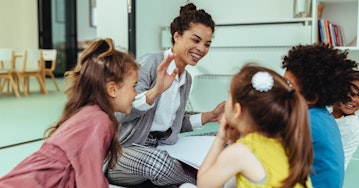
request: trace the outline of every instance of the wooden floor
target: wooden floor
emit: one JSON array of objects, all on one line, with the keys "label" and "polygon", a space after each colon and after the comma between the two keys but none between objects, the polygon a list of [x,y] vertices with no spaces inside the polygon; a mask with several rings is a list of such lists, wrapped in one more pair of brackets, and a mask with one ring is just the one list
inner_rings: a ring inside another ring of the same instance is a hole
[{"label": "wooden floor", "polygon": [[[42,138],[44,130],[58,119],[62,111],[66,98],[65,94],[63,92],[63,79],[57,79],[62,91],[57,92],[51,80],[52,79],[46,79],[46,84],[49,94],[44,96],[39,90],[35,81],[31,81],[31,85],[30,96],[28,97],[21,96],[21,98],[17,98],[13,95],[7,96],[4,92],[0,97],[0,168],[0,177],[4,175],[12,169],[17,164],[26,157],[38,149],[42,142],[37,140]],[[355,188],[359,187],[359,150],[358,150],[351,161],[345,175],[345,179],[344,188]],[[209,127],[213,130],[213,125]]]}]

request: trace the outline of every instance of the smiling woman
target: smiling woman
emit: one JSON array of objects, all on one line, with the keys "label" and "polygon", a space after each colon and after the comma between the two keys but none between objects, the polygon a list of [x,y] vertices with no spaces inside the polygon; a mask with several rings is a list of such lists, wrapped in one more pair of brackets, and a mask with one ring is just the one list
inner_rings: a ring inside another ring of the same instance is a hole
[{"label": "smiling woman", "polygon": [[[134,108],[131,114],[129,114],[121,124],[121,131],[119,135],[120,143],[124,151],[120,157],[115,168],[107,170],[106,174],[110,183],[123,186],[132,186],[147,182],[160,186],[181,184],[185,182],[190,182],[195,183],[195,175],[194,170],[168,155],[166,151],[156,149],[156,145],[162,145],[173,144],[177,142],[178,136],[181,132],[187,132],[200,127],[208,122],[217,121],[223,110],[223,103],[217,106],[213,111],[192,115],[185,115],[185,110],[192,82],[191,76],[185,69],[186,65],[195,66],[208,53],[211,43],[214,31],[214,22],[211,16],[202,9],[198,10],[195,5],[191,3],[181,7],[179,16],[174,19],[170,26],[171,34],[172,48],[162,52],[152,53],[148,53],[137,59],[141,66],[139,77],[139,82],[136,87],[138,94],[134,103]],[[145,145],[149,147],[140,147],[137,145]],[[154,169],[157,173],[153,174]],[[121,117],[120,113],[117,117]]]}]

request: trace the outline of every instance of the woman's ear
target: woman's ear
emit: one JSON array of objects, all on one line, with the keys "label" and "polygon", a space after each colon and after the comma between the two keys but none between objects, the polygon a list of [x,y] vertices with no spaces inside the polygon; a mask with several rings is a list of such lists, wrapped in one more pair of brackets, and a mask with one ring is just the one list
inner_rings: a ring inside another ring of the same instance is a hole
[{"label": "woman's ear", "polygon": [[116,97],[117,85],[114,81],[109,81],[111,82],[107,82],[106,87],[106,91],[109,96],[114,98]]},{"label": "woman's ear", "polygon": [[177,41],[180,36],[178,32],[176,32],[173,34],[173,38],[176,43]]}]

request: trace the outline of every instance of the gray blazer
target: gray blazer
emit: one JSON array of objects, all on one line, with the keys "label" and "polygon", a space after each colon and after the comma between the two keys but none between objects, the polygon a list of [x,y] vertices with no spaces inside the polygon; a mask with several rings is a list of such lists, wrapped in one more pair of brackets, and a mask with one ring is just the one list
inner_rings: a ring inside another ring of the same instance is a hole
[{"label": "gray blazer", "polygon": [[[152,124],[159,100],[161,96],[154,100],[154,106],[150,109],[146,111],[141,111],[133,108],[130,114],[125,116],[119,112],[115,114],[121,125],[120,126],[118,135],[121,146],[124,147],[130,146],[134,143],[139,144],[144,144],[146,139],[150,132],[151,124]],[[179,133],[183,132],[192,131],[192,126],[189,120],[189,115],[185,115],[185,109],[192,82],[192,79],[189,73],[185,71],[186,76],[186,80],[184,85],[180,89],[180,105],[173,123],[171,127],[172,133],[168,138],[159,142],[160,145],[168,144],[169,145],[173,144],[177,142]],[[160,52],[156,53],[149,53],[144,55],[136,61],[141,65],[139,73],[139,79],[136,88],[137,93],[141,93],[154,87],[157,75],[156,76],[156,71],[159,64],[163,61],[164,57],[164,52]]]}]

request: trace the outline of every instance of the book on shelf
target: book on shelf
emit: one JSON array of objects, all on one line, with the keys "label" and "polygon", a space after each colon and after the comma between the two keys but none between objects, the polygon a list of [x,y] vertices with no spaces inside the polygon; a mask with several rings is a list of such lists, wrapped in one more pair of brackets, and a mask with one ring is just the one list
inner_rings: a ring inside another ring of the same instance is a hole
[{"label": "book on shelf", "polygon": [[332,46],[343,46],[342,34],[340,30],[340,28],[337,24],[333,23],[327,19],[319,19],[318,21],[318,25],[319,41],[323,43],[328,44]]}]

